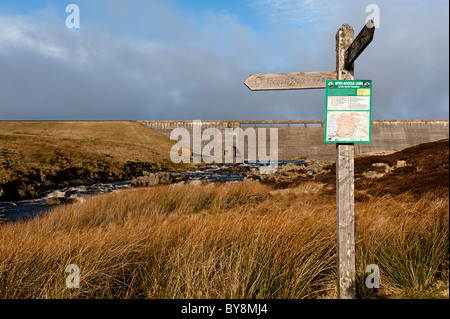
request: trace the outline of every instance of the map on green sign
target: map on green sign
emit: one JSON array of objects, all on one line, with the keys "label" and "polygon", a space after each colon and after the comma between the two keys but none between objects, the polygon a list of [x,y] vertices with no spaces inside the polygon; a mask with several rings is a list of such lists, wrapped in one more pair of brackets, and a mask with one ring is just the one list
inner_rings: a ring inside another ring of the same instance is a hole
[{"label": "map on green sign", "polygon": [[371,143],[371,104],[372,80],[328,80],[326,83],[326,106],[325,129],[325,143]]}]

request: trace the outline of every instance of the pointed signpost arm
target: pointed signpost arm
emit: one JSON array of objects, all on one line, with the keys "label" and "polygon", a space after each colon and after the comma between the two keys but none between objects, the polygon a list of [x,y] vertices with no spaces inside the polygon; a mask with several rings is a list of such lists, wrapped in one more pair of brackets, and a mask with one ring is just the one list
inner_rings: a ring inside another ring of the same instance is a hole
[{"label": "pointed signpost arm", "polygon": [[276,90],[310,89],[325,88],[327,80],[337,80],[337,75],[336,71],[331,71],[327,72],[313,72],[291,73],[265,74],[253,74],[248,77],[244,83],[251,91]]},{"label": "pointed signpost arm", "polygon": [[370,43],[373,40],[375,29],[374,25],[372,20],[366,24],[355,39],[348,48],[345,53],[345,63],[344,68],[351,67],[353,63],[359,56],[362,52]]}]

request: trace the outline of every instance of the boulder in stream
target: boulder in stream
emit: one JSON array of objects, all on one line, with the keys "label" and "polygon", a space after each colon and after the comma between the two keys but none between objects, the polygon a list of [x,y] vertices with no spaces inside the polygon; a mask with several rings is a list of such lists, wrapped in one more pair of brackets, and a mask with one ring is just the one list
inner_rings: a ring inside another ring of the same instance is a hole
[{"label": "boulder in stream", "polygon": [[149,187],[159,185],[166,185],[183,181],[187,179],[187,176],[180,174],[175,174],[168,172],[158,172],[154,173],[144,172],[144,175],[133,179],[131,182],[131,186],[136,187]]}]

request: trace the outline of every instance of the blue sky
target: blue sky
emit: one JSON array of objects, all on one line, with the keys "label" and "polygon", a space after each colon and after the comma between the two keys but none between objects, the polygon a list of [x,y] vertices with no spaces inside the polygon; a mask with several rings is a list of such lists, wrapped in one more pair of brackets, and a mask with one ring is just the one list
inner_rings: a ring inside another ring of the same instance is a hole
[{"label": "blue sky", "polygon": [[[324,119],[324,90],[250,92],[243,83],[249,74],[256,73],[331,71],[335,68],[334,34],[344,22],[353,26],[356,34],[361,30],[368,14],[365,9],[369,2],[358,0],[335,1],[321,0],[149,0],[81,0],[77,1],[37,0],[1,0],[0,5],[0,119],[13,120],[50,119],[113,120],[187,120]],[[441,0],[424,1],[414,0],[382,1],[376,3],[380,8],[380,28],[376,29],[374,40],[355,63],[355,78],[372,79],[374,84],[373,119],[448,119],[449,65],[448,2]],[[66,6],[73,2],[80,7],[81,29],[65,28]]]}]

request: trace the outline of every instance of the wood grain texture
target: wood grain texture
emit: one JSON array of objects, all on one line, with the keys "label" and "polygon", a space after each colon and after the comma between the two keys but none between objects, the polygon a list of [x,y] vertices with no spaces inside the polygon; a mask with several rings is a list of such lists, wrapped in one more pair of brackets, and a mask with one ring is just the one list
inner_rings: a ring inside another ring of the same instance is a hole
[{"label": "wood grain texture", "polygon": [[338,299],[354,299],[356,296],[356,280],[355,257],[355,234],[354,227],[355,223],[354,206],[354,144],[336,144],[336,194],[337,216],[337,232],[338,280]]},{"label": "wood grain texture", "polygon": [[251,74],[244,83],[251,91],[265,90],[282,90],[305,89],[325,88],[327,80],[337,80],[337,71],[330,71],[328,72],[314,72],[292,73],[262,74]]},{"label": "wood grain texture", "polygon": [[[354,221],[355,217],[354,208],[354,143],[348,143],[344,144],[338,143],[336,146],[336,195],[337,217],[337,260],[338,299],[352,299],[356,298],[356,278],[355,255],[355,240]],[[349,69],[345,69],[345,52],[352,43],[353,39],[353,28],[345,23],[338,31],[336,35],[336,67],[339,80],[354,80],[352,63]]]},{"label": "wood grain texture", "polygon": [[346,51],[345,56],[345,63],[344,67],[346,68],[352,65],[354,62],[364,50],[370,43],[373,40],[375,29],[372,22],[372,27],[368,27],[366,24],[352,43]]}]

